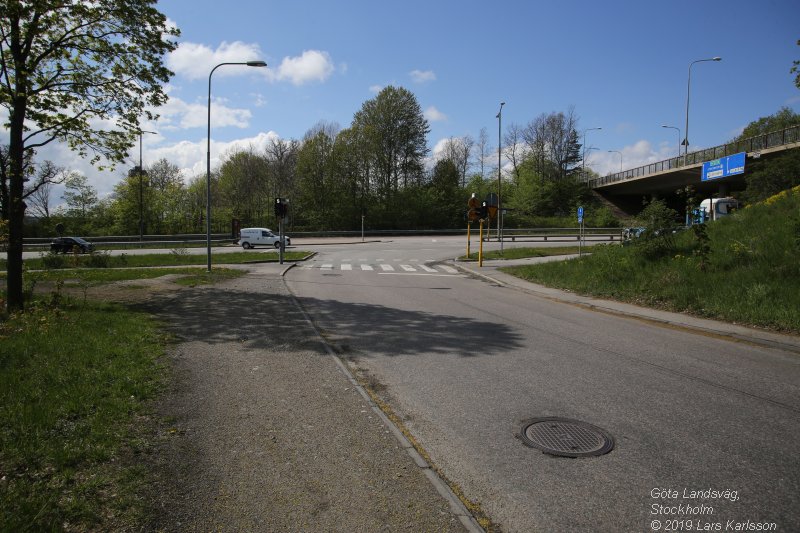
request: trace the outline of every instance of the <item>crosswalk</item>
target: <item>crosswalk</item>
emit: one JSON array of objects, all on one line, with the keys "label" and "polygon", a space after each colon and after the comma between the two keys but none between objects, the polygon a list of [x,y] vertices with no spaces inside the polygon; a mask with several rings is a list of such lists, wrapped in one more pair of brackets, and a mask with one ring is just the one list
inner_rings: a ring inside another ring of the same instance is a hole
[{"label": "crosswalk", "polygon": [[412,274],[445,275],[455,275],[460,274],[458,270],[452,266],[440,264],[431,265],[423,263],[412,264],[400,263],[395,265],[387,263],[347,263],[343,262],[339,263],[314,263],[304,264],[301,268],[306,269],[316,269],[326,271],[348,271],[375,272],[378,274]]}]

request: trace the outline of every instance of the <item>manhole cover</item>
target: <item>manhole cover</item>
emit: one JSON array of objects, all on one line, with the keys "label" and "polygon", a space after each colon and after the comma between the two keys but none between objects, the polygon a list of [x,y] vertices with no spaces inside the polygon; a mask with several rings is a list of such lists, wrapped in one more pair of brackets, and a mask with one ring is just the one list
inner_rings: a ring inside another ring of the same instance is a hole
[{"label": "manhole cover", "polygon": [[584,422],[557,417],[547,417],[530,420],[524,425],[521,432],[522,440],[526,445],[538,449],[547,454],[564,457],[580,457],[597,456],[605,454],[612,450],[614,446],[614,440],[612,436],[602,429]]}]

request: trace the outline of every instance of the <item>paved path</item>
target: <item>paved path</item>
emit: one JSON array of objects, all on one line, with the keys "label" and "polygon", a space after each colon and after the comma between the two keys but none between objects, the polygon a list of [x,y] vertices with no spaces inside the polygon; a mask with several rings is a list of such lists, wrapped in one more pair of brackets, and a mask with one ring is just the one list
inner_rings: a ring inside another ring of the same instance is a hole
[{"label": "paved path", "polygon": [[278,264],[252,266],[246,276],[214,287],[178,291],[150,302],[146,308],[167,322],[179,341],[171,351],[174,382],[160,413],[168,421],[155,460],[162,477],[153,489],[162,511],[152,529],[175,531],[451,531],[480,530],[424,462],[394,430],[361,391],[339,361],[325,350],[318,335],[285,287]]}]

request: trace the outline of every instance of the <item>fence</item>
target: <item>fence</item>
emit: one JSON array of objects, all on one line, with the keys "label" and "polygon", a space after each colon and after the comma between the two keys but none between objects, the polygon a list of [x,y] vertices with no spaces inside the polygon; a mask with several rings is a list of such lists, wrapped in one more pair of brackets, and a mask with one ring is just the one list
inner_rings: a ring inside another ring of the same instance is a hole
[{"label": "fence", "polygon": [[791,126],[782,130],[744,139],[737,141],[690,153],[684,156],[680,156],[601,177],[587,180],[591,188],[595,188],[612,183],[637,177],[641,177],[686,166],[698,164],[741,152],[753,152],[800,142],[800,126]]}]

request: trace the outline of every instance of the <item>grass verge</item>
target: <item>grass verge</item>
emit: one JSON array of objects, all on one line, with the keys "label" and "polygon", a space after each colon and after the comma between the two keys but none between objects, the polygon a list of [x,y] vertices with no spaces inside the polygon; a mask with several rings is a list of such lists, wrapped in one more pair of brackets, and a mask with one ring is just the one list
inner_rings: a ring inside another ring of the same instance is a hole
[{"label": "grass verge", "polygon": [[605,245],[593,246],[591,256],[563,262],[501,268],[505,272],[534,282],[583,294],[613,299],[737,323],[796,333],[800,331],[800,195],[799,187],[707,225],[707,240],[692,231],[637,242],[630,246]]},{"label": "grass verge", "polygon": [[[85,255],[44,253],[38,258],[24,260],[25,267],[32,270],[75,268],[125,268],[207,265],[207,255],[189,254],[184,248],[174,250],[168,254],[155,254],[133,255],[124,254],[116,255],[100,252]],[[276,262],[280,259],[277,251],[243,251],[213,254],[213,264],[239,264],[251,262]],[[284,260],[291,262],[304,260],[310,253],[303,251],[293,251],[284,253]],[[0,259],[0,270],[5,270],[6,259]]]},{"label": "grass verge", "polygon": [[117,281],[154,278],[169,274],[181,276],[173,282],[191,286],[215,282],[245,274],[242,270],[214,268],[210,274],[203,268],[154,268],[146,269],[88,269],[39,271],[25,274],[26,291],[32,293],[37,282],[56,283],[51,294],[29,303],[25,313],[0,318],[0,499],[0,531],[43,531],[130,530],[139,528],[151,512],[144,498],[148,474],[135,458],[148,450],[152,437],[148,432],[149,401],[157,395],[167,372],[160,362],[168,340],[150,316],[117,305],[84,300],[80,304],[62,294],[61,287],[86,288]]},{"label": "grass verge", "polygon": [[0,323],[0,459],[0,524],[3,531],[105,530],[135,527],[147,510],[139,495],[146,474],[129,457],[142,452],[147,446],[139,420],[148,414],[148,402],[159,390],[164,374],[160,361],[166,341],[155,322],[147,316],[116,305],[89,302],[79,305],[62,300],[59,305],[31,304],[24,314],[12,315]]},{"label": "grass verge", "polygon": [[[576,254],[579,253],[579,246],[564,246],[562,247],[533,247],[507,248],[502,252],[499,250],[486,251],[483,255],[483,260],[500,259],[508,260],[535,257],[539,257]],[[478,253],[477,251],[467,256],[461,256],[458,260],[478,260]]]}]

